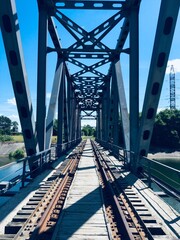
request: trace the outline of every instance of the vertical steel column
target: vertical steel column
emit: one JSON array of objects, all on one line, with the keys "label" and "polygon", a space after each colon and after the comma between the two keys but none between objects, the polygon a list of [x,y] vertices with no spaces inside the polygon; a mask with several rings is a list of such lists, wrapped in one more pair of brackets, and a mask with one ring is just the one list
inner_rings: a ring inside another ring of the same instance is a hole
[{"label": "vertical steel column", "polygon": [[[36,139],[35,125],[32,106],[29,89],[26,70],[25,65],[21,41],[19,26],[16,9],[15,2],[14,0],[5,0],[7,1],[0,0],[0,23],[6,54],[14,92],[18,111],[22,129],[26,151],[28,156],[35,154],[38,150]],[[33,161],[29,161],[29,165],[31,173],[31,176],[33,176],[32,172],[36,165]]]},{"label": "vertical steel column", "polygon": [[105,104],[104,102],[105,106],[105,124],[104,126],[105,130],[104,128],[105,134],[104,139],[107,143],[108,139],[108,131],[109,121],[108,123],[109,118],[109,114],[110,98],[110,78],[106,81],[105,86]]},{"label": "vertical steel column", "polygon": [[72,122],[71,124],[72,120],[72,105],[73,101],[72,92],[72,84],[69,78],[67,81],[67,97],[68,113],[68,121],[69,125],[68,127],[69,137],[69,141],[73,140],[72,139]]},{"label": "vertical steel column", "polygon": [[68,142],[69,140],[69,123],[68,119],[69,121],[68,114],[68,109],[67,94],[67,87],[68,81],[67,83],[67,78],[65,78],[65,82],[64,93],[64,142]]},{"label": "vertical steel column", "polygon": [[60,58],[58,58],[56,70],[53,83],[53,87],[52,88],[50,101],[48,111],[46,123],[46,149],[50,148],[51,143],[51,139],[53,131],[53,122],[55,114],[56,106],[57,101],[60,88],[62,78],[63,64],[63,60]]},{"label": "vertical steel column", "polygon": [[74,132],[75,128],[74,130],[75,126],[74,124],[75,114],[75,108],[76,108],[75,104],[74,93],[71,85],[71,90],[70,97],[71,95],[70,102],[71,100],[70,105],[70,141],[73,141],[74,139]]},{"label": "vertical steel column", "polygon": [[97,135],[97,139],[100,140],[100,106],[98,106],[97,114],[96,127],[97,134],[95,135]]},{"label": "vertical steel column", "polygon": [[77,138],[81,138],[81,109],[79,105],[79,137]]},{"label": "vertical steel column", "polygon": [[141,122],[139,134],[139,139],[138,143],[137,152],[139,155],[146,156],[148,153],[156,114],[162,87],[165,73],[169,55],[174,33],[180,5],[180,0],[172,0],[174,1],[166,0],[162,0],[161,4],[158,22],[153,50],[149,72],[146,90],[144,102],[143,107]]},{"label": "vertical steel column", "polygon": [[39,0],[38,3],[39,11],[39,15],[38,44],[38,59],[37,80],[37,106],[36,119],[36,123],[37,137],[39,146],[39,150],[42,151],[45,149],[45,145],[46,135],[45,131],[46,127],[46,64],[47,44],[47,35],[48,19],[47,10],[44,6]]},{"label": "vertical steel column", "polygon": [[113,97],[112,101],[113,99],[112,107],[114,107],[110,110],[114,110],[112,112],[112,132],[113,144],[118,145],[118,128],[119,114],[118,99],[117,82],[115,80],[114,75],[113,77],[114,73],[112,76],[112,94],[113,92],[112,97]]},{"label": "vertical steel column", "polygon": [[73,112],[74,110],[73,117],[73,126],[72,124],[73,132],[73,140],[76,140],[77,134],[77,129],[78,115],[78,106],[77,101],[75,97],[75,93],[73,94],[74,96],[74,105]]},{"label": "vertical steel column", "polygon": [[127,107],[125,92],[123,81],[122,73],[121,69],[120,62],[121,61],[117,60],[113,63],[112,67],[113,77],[115,80],[117,84],[118,93],[121,116],[123,131],[125,147],[125,149],[129,150],[130,148],[129,131],[129,119]]},{"label": "vertical steel column", "polygon": [[109,78],[105,83],[105,87],[103,92],[102,101],[102,138],[104,141],[108,141],[108,120],[109,104],[109,90],[110,92],[109,83]]},{"label": "vertical steel column", "polygon": [[105,119],[106,121],[105,117],[106,105],[105,95],[105,91],[104,90],[102,97],[102,139],[105,140],[105,129],[106,131],[105,126]]},{"label": "vertical steel column", "polygon": [[77,104],[77,130],[76,139],[79,139],[81,135],[81,112],[79,104]]},{"label": "vertical steel column", "polygon": [[102,124],[103,120],[102,117],[103,119],[102,112],[102,103],[100,103],[99,109],[100,107],[99,112],[99,137],[101,141],[103,140],[102,135],[102,130],[103,132]]},{"label": "vertical steel column", "polygon": [[139,127],[139,21],[138,17],[139,13],[139,7],[134,5],[131,9],[130,14],[130,108],[129,113],[130,111],[130,150],[134,152],[135,152]]},{"label": "vertical steel column", "polygon": [[114,112],[113,103],[114,102],[113,95],[113,85],[114,83],[111,77],[110,86],[110,100],[109,107],[108,122],[108,142],[111,142],[112,144],[113,132],[113,110]]},{"label": "vertical steel column", "polygon": [[74,140],[78,139],[77,138],[77,134],[78,135],[77,133],[78,127],[78,105],[76,101],[76,100],[75,98],[75,102],[74,117]]},{"label": "vertical steel column", "polygon": [[58,129],[57,138],[58,151],[57,153],[59,157],[60,155],[62,150],[63,136],[63,130],[64,124],[63,126],[64,120],[64,89],[65,77],[65,73],[63,69],[62,73],[62,77],[61,81],[59,94],[58,99]]}]

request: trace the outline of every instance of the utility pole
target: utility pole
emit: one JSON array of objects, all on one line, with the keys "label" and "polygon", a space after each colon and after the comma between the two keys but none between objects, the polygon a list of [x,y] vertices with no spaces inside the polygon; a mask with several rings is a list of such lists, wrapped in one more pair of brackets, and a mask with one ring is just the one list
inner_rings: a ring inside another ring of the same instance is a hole
[{"label": "utility pole", "polygon": [[173,65],[171,65],[170,74],[169,74],[170,90],[170,109],[176,109],[176,103],[175,88],[175,73]]}]

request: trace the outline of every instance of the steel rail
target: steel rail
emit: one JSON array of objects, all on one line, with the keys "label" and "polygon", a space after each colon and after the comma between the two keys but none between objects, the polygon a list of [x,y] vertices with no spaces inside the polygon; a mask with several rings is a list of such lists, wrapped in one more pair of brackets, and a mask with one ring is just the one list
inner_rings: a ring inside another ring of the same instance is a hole
[{"label": "steel rail", "polygon": [[66,173],[66,174],[58,188],[50,203],[44,213],[37,225],[37,226],[34,232],[31,237],[31,239],[35,240],[44,239],[44,238],[47,232],[48,235],[48,223],[52,217],[57,220],[60,213],[60,211],[58,215],[57,213],[56,216],[52,216],[53,214],[53,212],[56,207],[57,203],[60,198],[60,197],[63,192],[65,187],[67,187],[68,182],[70,179],[70,177],[72,181],[72,176],[70,176],[70,173],[72,173],[77,165],[78,164],[74,162],[74,163],[72,162],[69,169],[70,171]]},{"label": "steel rail", "polygon": [[[129,230],[129,228],[127,224],[127,222],[121,208],[120,209],[119,203],[116,196],[115,195],[114,190],[113,190],[106,172],[107,170],[107,168],[103,167],[103,165],[101,162],[100,158],[102,158],[102,156],[100,156],[99,152],[97,149],[97,148],[93,142],[92,143],[91,141],[92,145],[98,166],[98,170],[99,170],[104,184],[108,190],[109,194],[110,192],[109,196],[111,199],[111,204],[114,211],[113,212],[116,218],[115,219],[117,225],[121,226],[121,232],[120,230],[121,239],[134,240],[134,238],[132,234]],[[122,225],[124,228],[123,232],[122,230]]]},{"label": "steel rail", "polygon": [[[111,199],[113,202],[114,210],[115,208],[116,221],[120,221],[121,225],[121,232],[120,232],[122,239],[131,239],[129,240],[138,239],[147,239],[147,235],[149,239],[153,239],[152,235],[150,233],[146,228],[144,224],[141,223],[139,218],[137,218],[135,211],[133,207],[125,193],[120,188],[118,184],[117,186],[116,180],[110,168],[104,159],[102,155],[93,141],[92,144],[98,165],[102,175],[103,180],[104,180],[109,192],[111,195]],[[124,228],[123,232],[122,230],[122,223],[124,227]],[[131,227],[134,226],[133,228]]]},{"label": "steel rail", "polygon": [[53,230],[58,220],[59,216],[61,212],[69,189],[79,162],[81,154],[85,144],[84,142],[69,156],[69,160],[62,170],[57,169],[54,174],[55,180],[53,176],[52,178],[53,180],[42,186],[44,188],[48,187],[47,191],[23,225],[13,238],[13,240],[21,240],[28,239],[39,240],[50,239]]}]

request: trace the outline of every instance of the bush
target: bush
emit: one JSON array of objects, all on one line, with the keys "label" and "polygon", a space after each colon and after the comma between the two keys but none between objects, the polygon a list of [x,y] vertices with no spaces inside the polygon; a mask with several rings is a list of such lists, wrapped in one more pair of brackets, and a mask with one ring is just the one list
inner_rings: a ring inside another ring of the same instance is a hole
[{"label": "bush", "polygon": [[15,153],[11,152],[9,154],[9,158],[13,158],[13,154]]},{"label": "bush", "polygon": [[13,141],[13,138],[9,135],[0,135],[0,142]]},{"label": "bush", "polygon": [[12,152],[9,154],[9,158],[13,158],[12,157],[16,159],[20,159],[25,157],[25,153],[23,149],[18,149],[14,152]]}]

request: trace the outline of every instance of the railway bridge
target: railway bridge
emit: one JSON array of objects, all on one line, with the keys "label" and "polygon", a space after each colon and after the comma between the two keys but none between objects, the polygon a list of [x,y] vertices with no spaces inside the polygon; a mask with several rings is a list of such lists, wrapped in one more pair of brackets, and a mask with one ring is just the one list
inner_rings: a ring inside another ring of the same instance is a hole
[{"label": "railway bridge", "polygon": [[[21,183],[22,190],[11,198],[11,204],[6,204],[2,213],[1,222],[4,232],[0,234],[0,239],[142,239],[179,239],[180,223],[178,213],[158,196],[169,193],[179,200],[179,172],[169,168],[163,179],[155,174],[155,171],[164,172],[166,167],[148,159],[149,148],[163,83],[179,12],[180,0],[159,0],[158,18],[156,23],[155,34],[147,77],[144,96],[140,96],[140,77],[139,52],[144,49],[139,40],[141,32],[140,26],[141,0],[104,1],[82,0],[42,0],[32,1],[36,6],[35,10],[31,8],[22,11],[31,11],[32,19],[36,10],[38,20],[37,35],[37,51],[35,46],[33,55],[37,54],[37,62],[33,62],[34,72],[38,75],[33,77],[37,89],[36,100],[34,105],[30,92],[32,80],[28,78],[23,51],[23,43],[21,39],[21,23],[24,19],[19,19],[16,4],[22,5],[14,0],[0,0],[0,24],[4,48],[23,135],[27,157],[23,161],[22,173],[10,181],[8,186]],[[82,141],[81,134],[81,123],[84,119],[96,122],[96,141]],[[151,190],[152,180],[161,185],[166,192],[155,193]],[[52,145],[53,124],[57,117],[57,142]],[[46,108],[47,102],[47,91],[50,81],[52,86],[48,109]],[[123,146],[119,145],[119,137],[120,133],[123,140]],[[142,104],[142,115],[140,120],[139,115],[140,104]],[[4,190],[4,196],[10,194],[9,188]],[[127,63],[121,67],[124,55]],[[169,184],[170,179],[173,183]]]}]

